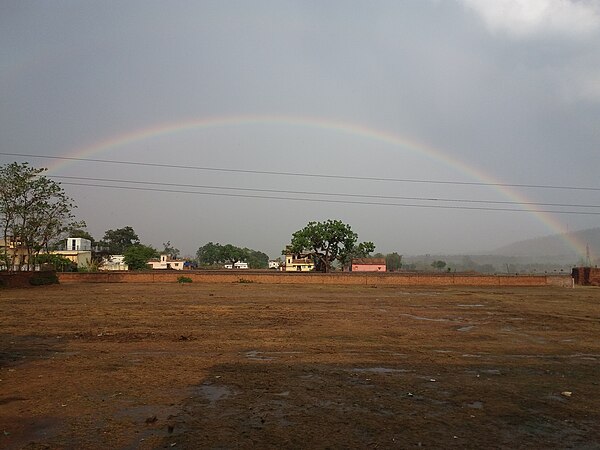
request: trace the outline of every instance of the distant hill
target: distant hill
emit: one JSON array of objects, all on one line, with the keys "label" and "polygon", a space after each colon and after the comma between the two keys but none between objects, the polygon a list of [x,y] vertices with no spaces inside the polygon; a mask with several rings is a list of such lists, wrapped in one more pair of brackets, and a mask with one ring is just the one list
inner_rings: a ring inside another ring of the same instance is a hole
[{"label": "distant hill", "polygon": [[404,269],[410,270],[429,271],[433,270],[431,264],[438,259],[447,263],[447,267],[452,271],[474,271],[484,273],[569,273],[572,267],[583,264],[584,260],[568,241],[574,238],[585,246],[589,246],[591,259],[590,264],[600,266],[600,227],[566,234],[558,234],[516,242],[491,251],[478,254],[462,255],[405,255],[402,260]]},{"label": "distant hill", "polygon": [[531,259],[541,258],[547,260],[551,259],[565,261],[572,260],[577,261],[580,257],[569,243],[569,239],[574,239],[584,245],[588,245],[592,256],[596,258],[600,257],[600,227],[568,233],[552,235],[516,242],[489,252],[490,255],[517,257]]}]

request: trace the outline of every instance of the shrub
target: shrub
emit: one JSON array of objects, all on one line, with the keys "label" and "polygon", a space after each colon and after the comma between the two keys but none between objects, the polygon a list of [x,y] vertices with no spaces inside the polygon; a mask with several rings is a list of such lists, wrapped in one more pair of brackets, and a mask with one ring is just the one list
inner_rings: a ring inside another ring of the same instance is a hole
[{"label": "shrub", "polygon": [[254,281],[252,280],[241,278],[237,281],[240,283],[246,284],[247,283],[254,283]]},{"label": "shrub", "polygon": [[58,276],[54,273],[49,273],[47,274],[43,274],[32,276],[29,281],[30,285],[37,286],[55,284],[59,284]]},{"label": "shrub", "polygon": [[192,283],[192,279],[188,277],[184,276],[179,276],[177,280],[177,282],[182,284],[183,283]]}]

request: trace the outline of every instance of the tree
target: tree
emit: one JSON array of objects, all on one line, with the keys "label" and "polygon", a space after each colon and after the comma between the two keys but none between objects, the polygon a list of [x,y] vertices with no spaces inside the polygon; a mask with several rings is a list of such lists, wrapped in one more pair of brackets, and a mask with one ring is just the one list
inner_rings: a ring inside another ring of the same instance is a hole
[{"label": "tree", "polygon": [[342,252],[338,258],[339,261],[343,268],[349,267],[352,263],[352,259],[357,258],[366,258],[370,256],[370,254],[375,248],[374,244],[370,242],[361,243],[355,246],[347,252]]},{"label": "tree", "polygon": [[247,255],[244,249],[235,246],[231,244],[227,244],[223,246],[222,245],[221,250],[220,261],[232,264],[232,265],[239,261],[245,261],[247,256]]},{"label": "tree", "polygon": [[247,262],[250,268],[267,268],[269,257],[265,253],[255,250],[247,248],[241,248],[231,244],[222,245],[218,243],[210,242],[199,248],[196,254],[197,261],[200,265],[209,266],[227,263],[234,265],[237,261]]},{"label": "tree", "polygon": [[51,266],[52,269],[56,271],[67,272],[72,272],[77,271],[77,264],[65,257],[61,255],[55,254],[46,253],[37,255],[34,259],[34,263],[37,265],[45,266],[43,265]]},{"label": "tree", "polygon": [[164,247],[163,251],[160,253],[168,255],[171,258],[176,259],[179,257],[180,251],[179,249],[172,247],[170,241],[165,242],[167,243],[163,243],[163,247]]},{"label": "tree", "polygon": [[246,251],[247,258],[246,256],[246,261],[251,269],[263,269],[268,268],[268,263],[269,259],[268,255],[260,251],[259,251],[246,248],[242,250]]},{"label": "tree", "polygon": [[346,262],[351,254],[356,251],[367,252],[373,251],[375,247],[372,242],[367,242],[356,245],[358,235],[352,231],[350,225],[344,223],[338,220],[328,220],[324,222],[310,222],[302,229],[293,233],[291,243],[284,252],[289,252],[294,254],[307,253],[313,257],[317,270],[327,273],[331,271],[332,264],[335,260],[340,259]]},{"label": "tree", "polygon": [[386,261],[386,267],[388,271],[399,271],[402,266],[402,255],[400,255],[396,252],[392,252],[394,253],[387,254],[385,257]]},{"label": "tree", "polygon": [[221,248],[222,246],[218,243],[209,242],[203,246],[198,249],[196,256],[198,264],[202,265],[209,266],[217,264],[221,262]]},{"label": "tree", "polygon": [[143,270],[147,268],[147,264],[150,259],[155,258],[159,256],[157,250],[150,246],[143,245],[138,243],[127,247],[123,253],[124,257],[124,261],[128,266],[130,270]]},{"label": "tree", "polygon": [[106,231],[101,244],[104,247],[108,248],[109,253],[114,254],[125,254],[125,251],[131,246],[140,244],[139,238],[131,226],[126,226],[126,227],[114,230],[111,229]]},{"label": "tree", "polygon": [[438,261],[433,261],[431,264],[432,267],[439,270],[440,271],[446,266],[446,262],[441,260],[436,260]]},{"label": "tree", "polygon": [[[0,264],[11,270],[16,266],[20,270],[24,265],[28,271],[35,256],[39,254],[42,249],[48,249],[50,242],[58,237],[68,228],[73,217],[72,211],[75,207],[72,199],[66,195],[60,184],[42,175],[48,169],[42,168],[33,168],[27,163],[14,163],[0,167],[0,224],[4,241]],[[12,247],[11,253],[8,248]]]}]

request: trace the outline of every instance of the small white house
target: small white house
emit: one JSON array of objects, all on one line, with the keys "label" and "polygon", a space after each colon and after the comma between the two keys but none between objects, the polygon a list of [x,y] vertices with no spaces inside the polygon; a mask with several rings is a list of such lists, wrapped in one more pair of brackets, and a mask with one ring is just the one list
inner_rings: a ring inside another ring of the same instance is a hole
[{"label": "small white house", "polygon": [[279,269],[280,265],[280,262],[277,260],[269,260],[268,264],[268,268],[271,269]]},{"label": "small white house", "polygon": [[148,261],[148,265],[150,265],[153,270],[166,269],[183,270],[185,261],[178,259],[170,259],[167,254],[162,254],[159,259],[152,259]]},{"label": "small white house", "polygon": [[226,269],[247,269],[249,268],[248,263],[239,261],[233,264],[225,264],[224,267]]},{"label": "small white house", "polygon": [[99,268],[99,270],[104,271],[115,271],[128,270],[128,266],[124,260],[124,255],[110,255],[103,263]]}]

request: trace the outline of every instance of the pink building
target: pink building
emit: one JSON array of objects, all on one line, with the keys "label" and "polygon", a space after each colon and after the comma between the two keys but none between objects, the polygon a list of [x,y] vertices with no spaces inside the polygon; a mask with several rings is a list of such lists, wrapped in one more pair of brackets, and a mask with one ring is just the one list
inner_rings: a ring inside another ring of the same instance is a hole
[{"label": "pink building", "polygon": [[352,259],[351,266],[351,272],[386,272],[386,263],[385,258],[356,258]]}]

